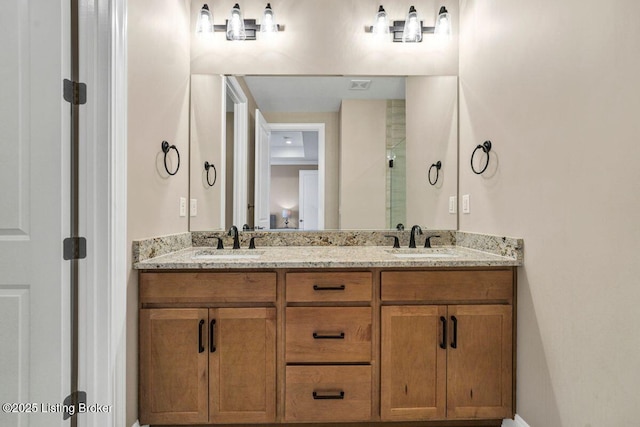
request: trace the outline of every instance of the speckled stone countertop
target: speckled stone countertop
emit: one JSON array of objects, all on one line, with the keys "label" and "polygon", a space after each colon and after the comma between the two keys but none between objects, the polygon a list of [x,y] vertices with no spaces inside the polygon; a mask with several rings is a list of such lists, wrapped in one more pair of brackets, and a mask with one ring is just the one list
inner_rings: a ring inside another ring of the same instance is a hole
[{"label": "speckled stone countertop", "polygon": [[259,248],[255,250],[243,249],[236,250],[228,249],[218,250],[214,248],[191,247],[136,263],[134,267],[141,270],[154,269],[221,269],[292,268],[371,268],[382,267],[387,268],[410,267],[467,267],[490,266],[516,266],[521,264],[517,259],[493,254],[459,246],[442,246],[431,249],[418,248],[414,249],[405,248],[395,249],[385,246],[274,246]]}]

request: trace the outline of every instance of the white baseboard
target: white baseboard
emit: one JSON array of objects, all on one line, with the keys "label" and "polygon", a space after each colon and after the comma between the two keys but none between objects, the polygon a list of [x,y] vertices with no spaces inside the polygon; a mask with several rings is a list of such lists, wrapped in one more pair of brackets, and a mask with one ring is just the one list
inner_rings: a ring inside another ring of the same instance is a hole
[{"label": "white baseboard", "polygon": [[508,419],[503,420],[502,427],[530,427],[529,424],[524,421],[520,416],[516,414],[514,418],[514,420]]}]

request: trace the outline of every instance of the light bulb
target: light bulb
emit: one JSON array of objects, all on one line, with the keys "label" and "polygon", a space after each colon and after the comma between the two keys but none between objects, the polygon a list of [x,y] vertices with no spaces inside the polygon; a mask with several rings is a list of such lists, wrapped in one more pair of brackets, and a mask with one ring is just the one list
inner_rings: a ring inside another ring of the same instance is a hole
[{"label": "light bulb", "polygon": [[274,33],[278,31],[278,27],[275,19],[275,15],[271,7],[270,3],[268,3],[263,13],[263,17],[262,22],[260,28],[261,33]]},{"label": "light bulb", "polygon": [[411,6],[406,19],[405,22],[402,39],[403,42],[420,42],[422,39],[422,25],[416,10],[414,6]]},{"label": "light bulb", "polygon": [[246,39],[246,34],[245,29],[244,22],[240,8],[239,4],[236,3],[233,8],[229,19],[227,23],[227,28],[226,32],[228,40],[237,40],[241,41]]},{"label": "light bulb", "polygon": [[389,34],[389,25],[388,18],[387,14],[382,5],[381,5],[376,15],[372,29],[373,34],[379,36]]},{"label": "light bulb", "polygon": [[199,13],[196,29],[196,33],[200,35],[212,34],[214,29],[213,26],[213,21],[211,13],[207,4],[204,4]]}]

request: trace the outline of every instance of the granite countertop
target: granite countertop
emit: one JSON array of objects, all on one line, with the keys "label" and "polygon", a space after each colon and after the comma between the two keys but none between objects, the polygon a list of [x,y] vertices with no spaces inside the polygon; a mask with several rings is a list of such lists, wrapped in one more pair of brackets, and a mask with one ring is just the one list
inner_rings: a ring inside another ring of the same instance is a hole
[{"label": "granite countertop", "polygon": [[388,246],[270,246],[260,247],[254,250],[244,249],[235,250],[229,249],[218,250],[210,247],[190,247],[135,263],[133,268],[141,270],[194,269],[316,268],[369,268],[382,267],[387,268],[410,267],[469,267],[492,266],[522,266],[522,259],[504,256],[461,246],[440,246],[429,249],[421,248],[411,249],[407,248],[393,249]]}]

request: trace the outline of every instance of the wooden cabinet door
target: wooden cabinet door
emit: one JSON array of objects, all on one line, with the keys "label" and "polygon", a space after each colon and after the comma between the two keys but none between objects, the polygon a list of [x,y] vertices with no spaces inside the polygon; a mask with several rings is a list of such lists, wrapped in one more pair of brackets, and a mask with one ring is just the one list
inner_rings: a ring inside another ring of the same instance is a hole
[{"label": "wooden cabinet door", "polygon": [[145,424],[194,424],[208,422],[208,361],[206,323],[208,319],[208,309],[141,309],[140,314],[140,405],[140,423]]},{"label": "wooden cabinet door", "polygon": [[276,396],[275,375],[275,360],[276,346],[275,342],[276,320],[275,308],[221,308],[209,310],[209,321],[211,345],[209,350],[210,394],[210,423],[266,423],[275,421]]},{"label": "wooden cabinet door", "polygon": [[449,306],[448,310],[450,329],[449,346],[447,356],[447,418],[487,418],[496,419],[512,417],[513,413],[512,400],[512,368],[513,364],[512,353],[512,307],[507,305],[464,305],[460,306]]},{"label": "wooden cabinet door", "polygon": [[446,344],[444,327],[447,314],[446,306],[382,306],[381,333],[382,356],[381,361],[381,416],[383,420],[407,420],[444,419],[446,404]]}]

